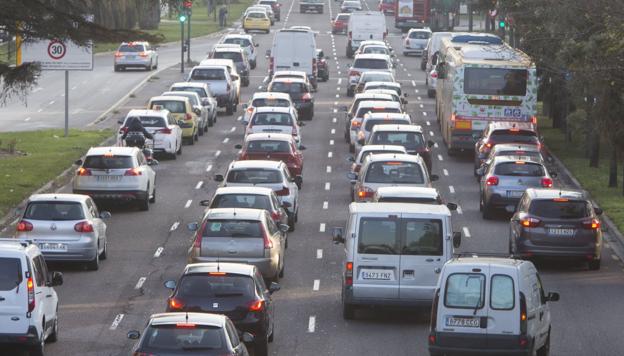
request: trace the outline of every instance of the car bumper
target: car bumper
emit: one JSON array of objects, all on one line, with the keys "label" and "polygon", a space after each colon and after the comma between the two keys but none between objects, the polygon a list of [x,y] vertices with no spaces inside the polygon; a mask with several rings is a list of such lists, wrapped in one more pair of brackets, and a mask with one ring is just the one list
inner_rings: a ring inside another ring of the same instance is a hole
[{"label": "car bumper", "polygon": [[158,141],[154,142],[154,146],[152,149],[154,153],[175,153],[177,149],[176,144],[175,146],[175,141],[161,140],[163,141]]},{"label": "car bumper", "polygon": [[55,252],[41,251],[46,261],[89,261],[93,260],[96,256],[97,252],[97,247],[91,243],[84,243],[70,244],[64,243],[67,247],[67,251],[59,252]]},{"label": "car bumper", "polygon": [[504,208],[508,206],[517,206],[520,199],[520,197],[517,198],[505,197],[498,193],[486,193],[484,201],[485,205],[489,206],[491,208]]},{"label": "car bumper", "polygon": [[483,333],[465,333],[435,332],[430,335],[435,336],[436,342],[433,344],[429,344],[429,353],[471,355],[530,355],[531,345],[520,346],[521,337],[518,335],[498,335],[486,334],[484,330]]},{"label": "car bumper", "polygon": [[299,166],[289,165],[291,166],[287,166],[288,170],[292,177],[293,176],[302,175],[303,165]]},{"label": "car bumper", "polygon": [[188,262],[191,263],[216,262],[226,262],[247,264],[256,266],[264,278],[272,278],[278,273],[278,262],[268,258],[248,258],[242,257],[238,258],[214,257],[200,256],[199,252],[196,248],[192,248],[189,255]]},{"label": "car bumper", "polygon": [[419,56],[423,54],[424,49],[422,48],[416,48],[404,47],[403,50],[404,53],[407,53],[419,55]]},{"label": "car bumper", "polygon": [[[516,241],[516,254],[522,257],[541,257],[539,256],[567,259],[572,259],[595,260],[600,259],[601,243],[602,242],[587,244],[583,246],[538,245],[529,239],[523,238],[518,238]],[[570,237],[563,237],[560,239],[565,239]]]},{"label": "car bumper", "polygon": [[226,107],[230,102],[230,96],[228,95],[220,95],[215,99],[217,99],[217,103],[218,107]]},{"label": "car bumper", "polygon": [[324,6],[322,5],[314,5],[300,4],[300,10],[305,11],[314,11],[321,12],[324,10]]},{"label": "car bumper", "polygon": [[269,31],[271,26],[271,24],[270,22],[265,24],[251,23],[246,23],[243,25],[243,29],[248,30],[260,30]]},{"label": "car bumper", "polygon": [[33,346],[39,344],[39,338],[37,330],[34,326],[30,326],[26,333],[0,333],[0,344],[23,345]]},{"label": "car bumper", "polygon": [[[432,299],[424,299],[420,300],[416,299],[407,299],[367,298],[360,298],[354,297],[352,288],[343,288],[343,297],[345,303],[358,306],[372,306],[403,308],[408,308],[431,307],[432,303]],[[433,293],[431,293],[432,297]]]},{"label": "car bumper", "polygon": [[88,195],[94,199],[101,200],[123,200],[127,201],[140,200],[145,200],[147,197],[147,191],[131,190],[88,190],[74,189],[73,192],[75,194],[81,194]]},{"label": "car bumper", "polygon": [[313,109],[314,103],[312,102],[296,102],[294,103],[299,115],[303,114],[304,113],[310,113]]},{"label": "car bumper", "polygon": [[150,65],[150,58],[145,59],[125,60],[118,60],[113,63],[117,66],[121,66],[129,68],[130,67],[144,67]]},{"label": "car bumper", "polygon": [[481,136],[481,132],[477,131],[468,130],[460,132],[454,132],[451,134],[450,145],[449,147],[453,149],[465,150],[467,151],[474,152],[474,148],[476,140],[474,137],[478,137]]}]

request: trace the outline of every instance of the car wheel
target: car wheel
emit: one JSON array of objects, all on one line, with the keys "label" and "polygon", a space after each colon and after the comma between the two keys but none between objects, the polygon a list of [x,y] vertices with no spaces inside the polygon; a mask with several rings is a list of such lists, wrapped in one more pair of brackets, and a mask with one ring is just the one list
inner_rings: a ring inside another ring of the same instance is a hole
[{"label": "car wheel", "polygon": [[193,137],[194,142],[195,141],[198,141],[199,139],[199,132],[196,132]]},{"label": "car wheel", "polygon": [[158,61],[156,61],[156,63],[153,69],[158,69]]},{"label": "car wheel", "polygon": [[427,70],[426,69],[426,63],[422,63],[421,61],[420,69],[423,71]]},{"label": "car wheel", "polygon": [[114,72],[119,72],[120,71],[120,67],[115,65],[114,68]]},{"label": "car wheel", "polygon": [[250,63],[251,69],[255,69],[257,64],[256,65],[256,61],[254,61]]},{"label": "car wheel", "polygon": [[347,91],[347,96],[349,97],[353,97],[354,95],[354,90],[350,88],[348,88]]},{"label": "car wheel", "polygon": [[177,155],[181,155],[183,151],[182,144],[180,144],[179,148],[176,152]]},{"label": "car wheel", "polygon": [[244,29],[245,34],[246,33],[249,33],[249,30],[248,29]]},{"label": "car wheel", "polygon": [[226,103],[226,114],[228,115],[232,115],[233,113],[233,105],[232,103],[228,103],[227,105]]},{"label": "car wheel", "polygon": [[482,211],[482,215],[483,219],[488,220],[492,219],[492,208],[484,202],[483,205]]},{"label": "car wheel", "polygon": [[205,131],[205,129],[207,125],[207,124],[202,128],[200,127],[198,131],[199,136],[203,136]]},{"label": "car wheel", "polygon": [[268,340],[269,343],[272,343],[274,340],[275,331],[275,327],[274,323],[273,323],[271,335],[269,335]]},{"label": "car wheel", "polygon": [[536,355],[539,356],[549,356],[550,352],[550,329],[548,332],[548,335],[544,344],[541,348],[537,350]]},{"label": "car wheel", "polygon": [[53,329],[47,339],[48,342],[53,343],[58,341],[58,309],[57,312],[57,318],[55,319]]},{"label": "car wheel", "polygon": [[86,266],[88,270],[95,271],[99,269],[100,260],[98,251],[96,251],[96,255],[92,261],[87,262]]},{"label": "car wheel", "polygon": [[152,193],[152,197],[149,200],[150,203],[155,203],[156,201],[156,188],[154,188]]},{"label": "car wheel", "polygon": [[107,255],[107,241],[105,238],[103,249],[100,255],[100,260],[106,260],[108,256]]},{"label": "car wheel", "polygon": [[346,303],[343,300],[343,318],[346,320],[351,320],[355,318],[355,308],[353,305]]},{"label": "car wheel", "polygon": [[255,340],[254,344],[254,355],[257,356],[267,356],[268,354],[268,341],[266,336],[262,337],[259,337]]},{"label": "car wheel", "polygon": [[588,266],[589,270],[599,270],[601,266],[601,260],[599,259],[597,260],[593,260],[588,262]]},{"label": "car wheel", "polygon": [[150,64],[145,67],[145,71],[151,71],[153,66],[153,65],[150,61]]},{"label": "car wheel", "polygon": [[285,263],[286,262],[282,261],[282,267],[279,273],[279,278],[283,278],[284,277],[285,267]]},{"label": "car wheel", "polygon": [[45,332],[42,332],[42,334],[40,337],[39,343],[36,345],[30,348],[29,353],[32,356],[44,356],[45,344]]},{"label": "car wheel", "polygon": [[290,214],[289,213],[288,218],[289,232],[295,231],[295,222],[294,213]]},{"label": "car wheel", "polygon": [[149,209],[149,199],[150,201],[149,194],[149,187],[148,189],[145,193],[145,198],[139,202],[139,209],[142,211],[148,211]]},{"label": "car wheel", "polygon": [[[214,117],[212,117],[209,121],[207,126],[210,127],[212,127],[213,126],[215,121],[216,121],[216,116]],[[207,127],[206,130],[208,130]]]},{"label": "car wheel", "polygon": [[351,153],[355,153],[355,148],[354,144],[349,144],[349,152]]},{"label": "car wheel", "polygon": [[266,32],[264,33],[269,34],[270,32],[270,30],[268,29],[264,31]]}]

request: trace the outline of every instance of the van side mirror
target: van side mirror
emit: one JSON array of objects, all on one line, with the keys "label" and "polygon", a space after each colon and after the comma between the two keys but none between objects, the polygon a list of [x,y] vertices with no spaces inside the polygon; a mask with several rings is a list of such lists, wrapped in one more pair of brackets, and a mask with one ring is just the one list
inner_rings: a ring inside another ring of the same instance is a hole
[{"label": "van side mirror", "polygon": [[173,280],[167,280],[164,284],[165,287],[171,290],[174,290],[176,287],[176,282]]},{"label": "van side mirror", "polygon": [[355,157],[351,156],[349,156],[345,159],[349,162],[354,163],[355,161]]},{"label": "van side mirror", "polygon": [[558,173],[556,172],[549,172],[549,173],[552,178],[556,178],[558,175]]},{"label": "van side mirror", "polygon": [[133,340],[138,340],[140,337],[140,332],[136,330],[132,330],[127,333],[127,338]]},{"label": "van side mirror", "polygon": [[118,119],[117,122],[119,124],[123,124],[124,123],[124,119]]},{"label": "van side mirror", "polygon": [[356,173],[350,172],[346,174],[347,178],[352,181],[354,181],[358,179],[358,175]]},{"label": "van side mirror", "polygon": [[288,232],[290,228],[289,225],[285,224],[280,224],[279,226],[279,230],[283,233],[284,233]]},{"label": "van side mirror", "polygon": [[214,176],[214,180],[217,182],[223,182],[224,180],[224,176],[220,174],[218,174]]},{"label": "van side mirror", "polygon": [[446,205],[449,210],[452,211],[456,211],[458,207],[459,206],[455,203],[447,203]]},{"label": "van side mirror", "polygon": [[550,292],[549,294],[548,292],[547,298],[546,296],[547,301],[551,302],[555,302],[559,301],[560,297],[559,293],[554,292]]},{"label": "van side mirror", "polygon": [[200,206],[204,206],[206,207],[210,205],[210,200],[201,200],[199,203]]},{"label": "van side mirror", "polygon": [[187,225],[187,229],[192,232],[194,232],[198,230],[199,228],[199,224],[196,222],[192,222],[188,224]]},{"label": "van side mirror", "polygon": [[461,244],[461,232],[453,232],[453,247],[455,248],[459,248]]},{"label": "van side mirror", "polygon": [[358,144],[363,146],[365,143],[365,142],[364,138],[360,138],[362,139],[358,139],[357,142]]},{"label": "van side mirror", "polygon": [[240,144],[236,144],[234,147],[237,149],[242,149],[243,146]]},{"label": "van side mirror", "polygon": [[515,213],[516,209],[516,206],[514,205],[509,205],[505,206],[505,208],[506,212],[511,214]]},{"label": "van side mirror", "polygon": [[430,148],[434,146],[435,144],[435,142],[431,140],[428,140],[427,143],[428,148]]},{"label": "van side mirror", "polygon": [[107,211],[101,211],[99,215],[99,218],[103,219],[107,219],[111,218],[111,213]]},{"label": "van side mirror", "polygon": [[61,286],[63,283],[63,274],[60,272],[54,271],[50,273],[50,281],[48,284],[48,286],[52,287],[57,286]]},{"label": "van side mirror", "polygon": [[281,206],[284,208],[288,208],[292,207],[292,204],[289,202],[283,201],[285,202],[282,202]]},{"label": "van side mirror", "polygon": [[343,235],[344,233],[344,229],[341,227],[334,227],[332,230],[332,239],[334,243],[334,244],[345,243],[345,240]]},{"label": "van side mirror", "polygon": [[485,173],[485,168],[483,167],[481,167],[477,169],[476,168],[475,173],[479,176],[483,176]]},{"label": "van side mirror", "polygon": [[255,43],[254,46],[255,47],[259,47],[259,43]]},{"label": "van side mirror", "polygon": [[433,181],[437,181],[439,180],[439,176],[434,174],[430,175],[430,180]]},{"label": "van side mirror", "polygon": [[84,163],[83,162],[80,158],[79,160],[74,161],[74,164],[80,166]]},{"label": "van side mirror", "polygon": [[303,179],[301,175],[297,175],[294,179],[294,181],[300,191],[302,188]]},{"label": "van side mirror", "polygon": [[281,285],[275,282],[271,282],[268,289],[271,294],[275,292],[280,290],[281,289]]}]

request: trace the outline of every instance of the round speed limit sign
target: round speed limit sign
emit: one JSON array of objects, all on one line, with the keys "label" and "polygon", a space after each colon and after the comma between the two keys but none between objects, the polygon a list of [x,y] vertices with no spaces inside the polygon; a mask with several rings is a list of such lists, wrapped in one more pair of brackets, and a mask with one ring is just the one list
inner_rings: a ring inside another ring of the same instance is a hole
[{"label": "round speed limit sign", "polygon": [[62,58],[63,58],[66,53],[66,49],[65,44],[57,40],[54,40],[49,43],[47,51],[48,55],[54,60],[58,60]]}]

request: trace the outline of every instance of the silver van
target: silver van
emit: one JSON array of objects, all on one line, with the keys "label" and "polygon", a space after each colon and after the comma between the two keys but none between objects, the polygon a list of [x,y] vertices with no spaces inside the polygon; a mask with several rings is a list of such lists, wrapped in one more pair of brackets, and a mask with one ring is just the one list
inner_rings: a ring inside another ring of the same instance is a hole
[{"label": "silver van", "polygon": [[345,258],[343,263],[342,292],[343,318],[352,320],[357,307],[380,306],[415,307],[431,305],[442,266],[453,257],[453,248],[458,248],[461,241],[461,234],[452,232],[451,213],[445,205],[393,203],[351,203],[345,228],[337,227],[332,230],[333,242],[345,244]]}]

